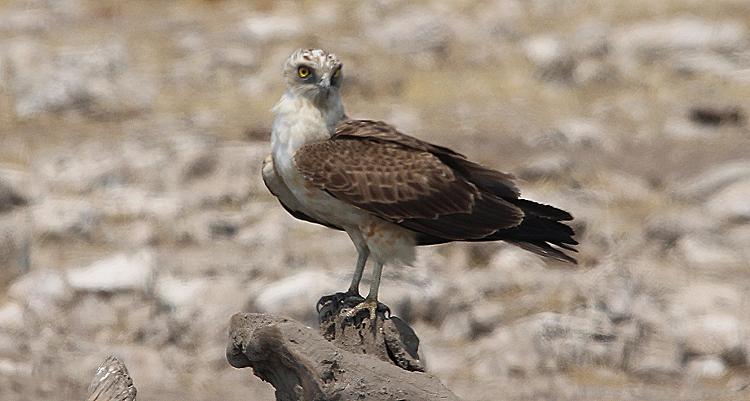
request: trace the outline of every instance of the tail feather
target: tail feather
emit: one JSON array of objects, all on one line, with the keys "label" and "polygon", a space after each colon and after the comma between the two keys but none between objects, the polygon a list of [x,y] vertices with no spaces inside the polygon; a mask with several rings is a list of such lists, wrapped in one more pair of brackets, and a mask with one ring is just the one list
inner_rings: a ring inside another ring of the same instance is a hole
[{"label": "tail feather", "polygon": [[[512,243],[522,248],[542,256],[549,257],[559,261],[575,264],[577,264],[577,260],[561,251],[551,246],[549,243],[540,241],[538,242],[522,242],[509,240],[506,242]],[[565,248],[574,252],[577,252],[577,250],[567,247]]]},{"label": "tail feather", "polygon": [[488,240],[504,240],[537,254],[558,260],[575,264],[577,263],[575,259],[566,254],[563,250],[577,252],[574,246],[579,244],[574,238],[575,233],[573,229],[561,221],[569,221],[573,219],[569,213],[551,206],[537,203],[523,199],[515,199],[510,201],[524,210],[525,216],[521,224],[513,228],[500,230],[485,239]]},{"label": "tail feather", "polygon": [[447,238],[440,233],[431,232],[417,229],[417,244],[422,245],[428,245],[439,244],[458,240],[472,242],[481,242],[502,240],[511,243],[534,253],[560,261],[569,263],[577,264],[577,260],[563,251],[578,252],[574,247],[579,243],[574,239],[575,233],[571,227],[564,223],[573,219],[570,213],[552,206],[536,203],[525,199],[511,198],[502,198],[523,210],[524,216],[520,224],[511,228],[498,230],[487,236],[479,238]]},{"label": "tail feather", "polygon": [[572,215],[568,212],[558,208],[549,205],[538,203],[524,199],[514,199],[510,202],[518,206],[528,214],[532,214],[557,221],[568,221],[573,220]]}]

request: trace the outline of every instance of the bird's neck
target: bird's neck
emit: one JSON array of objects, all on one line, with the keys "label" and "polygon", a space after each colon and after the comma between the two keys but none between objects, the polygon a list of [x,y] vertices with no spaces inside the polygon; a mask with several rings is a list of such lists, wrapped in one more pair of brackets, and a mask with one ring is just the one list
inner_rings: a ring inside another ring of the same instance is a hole
[{"label": "bird's neck", "polygon": [[336,125],[344,118],[344,109],[338,92],[332,93],[325,99],[318,101],[288,90],[273,108],[275,115],[272,132],[272,146],[275,153],[279,147],[283,147],[291,154],[305,144],[329,139],[334,133]]}]

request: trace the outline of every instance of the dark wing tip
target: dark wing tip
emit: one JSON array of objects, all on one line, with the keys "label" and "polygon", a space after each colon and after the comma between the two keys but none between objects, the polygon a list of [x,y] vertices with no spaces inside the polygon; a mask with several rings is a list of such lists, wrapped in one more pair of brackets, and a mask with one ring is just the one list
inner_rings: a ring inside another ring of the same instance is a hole
[{"label": "dark wing tip", "polygon": [[[522,242],[521,241],[505,240],[526,250],[542,256],[551,258],[563,262],[578,265],[578,263],[576,259],[555,248],[549,243],[544,241]],[[556,246],[566,249],[570,251],[577,252],[577,250],[563,244],[553,244]]]}]

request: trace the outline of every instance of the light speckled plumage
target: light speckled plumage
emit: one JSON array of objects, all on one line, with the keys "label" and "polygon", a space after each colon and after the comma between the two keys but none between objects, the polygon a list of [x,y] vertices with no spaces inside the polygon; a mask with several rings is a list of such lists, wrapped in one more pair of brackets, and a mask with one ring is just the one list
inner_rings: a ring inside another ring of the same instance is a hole
[{"label": "light speckled plumage", "polygon": [[505,240],[542,255],[569,262],[575,262],[560,249],[574,250],[573,230],[562,221],[573,219],[568,213],[556,208],[522,199],[511,175],[486,168],[447,148],[435,145],[404,134],[383,122],[346,119],[340,93],[342,64],[336,56],[321,50],[302,49],[293,53],[283,67],[288,88],[274,109],[276,115],[272,131],[272,154],[264,161],[263,178],[270,191],[279,199],[283,207],[295,217],[347,232],[360,253],[349,293],[358,295],[358,287],[366,259],[371,256],[376,262],[368,301],[376,300],[382,264],[393,262],[410,263],[414,261],[414,246],[457,241],[484,241]]}]

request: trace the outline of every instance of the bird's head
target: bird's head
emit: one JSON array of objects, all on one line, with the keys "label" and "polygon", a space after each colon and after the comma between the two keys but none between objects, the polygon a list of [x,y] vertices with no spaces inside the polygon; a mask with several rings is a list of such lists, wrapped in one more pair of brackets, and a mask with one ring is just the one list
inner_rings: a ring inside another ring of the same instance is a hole
[{"label": "bird's head", "polygon": [[307,97],[316,103],[327,102],[333,96],[338,97],[342,82],[343,75],[341,62],[335,54],[319,49],[298,49],[289,56],[284,65],[284,74],[288,89],[298,95]]}]

